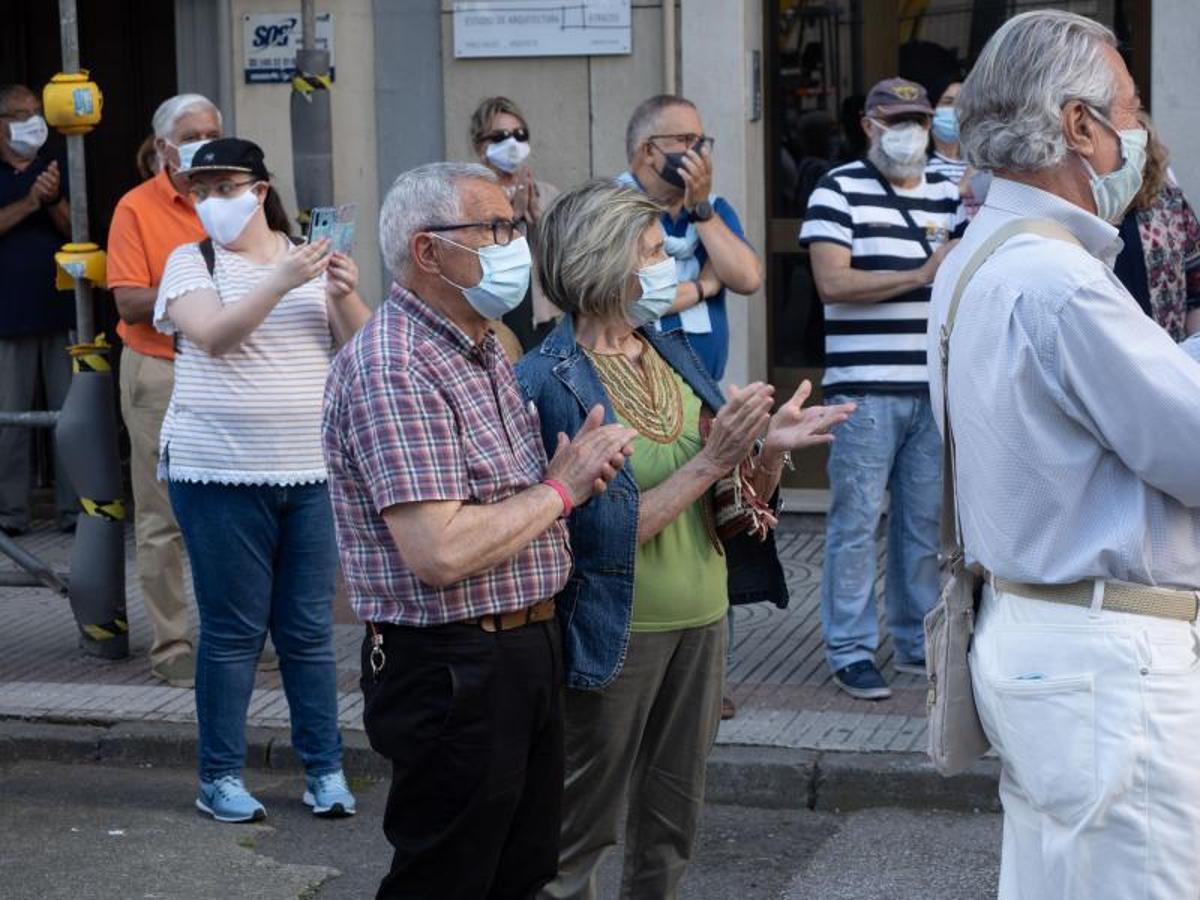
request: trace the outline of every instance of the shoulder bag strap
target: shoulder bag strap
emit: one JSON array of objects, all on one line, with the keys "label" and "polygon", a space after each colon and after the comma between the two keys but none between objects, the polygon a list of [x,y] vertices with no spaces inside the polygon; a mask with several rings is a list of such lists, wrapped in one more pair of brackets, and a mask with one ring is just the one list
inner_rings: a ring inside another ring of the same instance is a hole
[{"label": "shoulder bag strap", "polygon": [[956,478],[955,451],[949,411],[949,383],[948,379],[950,338],[964,291],[971,278],[986,261],[1007,241],[1020,234],[1032,234],[1077,245],[1079,241],[1065,226],[1048,219],[1022,218],[1009,222],[998,229],[979,246],[965,264],[957,281],[939,337],[943,411],[943,509],[941,525],[941,548],[944,559],[950,559],[963,554],[962,531],[956,496]]},{"label": "shoulder bag strap", "polygon": [[887,196],[896,201],[896,209],[909,227],[918,235],[918,239],[926,253],[928,258],[934,254],[934,250],[928,239],[927,231],[917,224],[909,211],[903,204],[890,182],[876,166],[868,160],[863,159],[863,163],[875,176],[882,186]]}]

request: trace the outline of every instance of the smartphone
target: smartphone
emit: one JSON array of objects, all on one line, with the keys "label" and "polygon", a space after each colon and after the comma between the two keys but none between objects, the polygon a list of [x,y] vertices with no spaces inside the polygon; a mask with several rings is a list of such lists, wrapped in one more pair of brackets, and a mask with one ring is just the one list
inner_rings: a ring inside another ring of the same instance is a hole
[{"label": "smartphone", "polygon": [[331,243],[331,251],[351,255],[353,247],[355,228],[356,204],[350,203],[337,206],[315,207],[311,210],[307,238],[310,244],[327,237]]}]

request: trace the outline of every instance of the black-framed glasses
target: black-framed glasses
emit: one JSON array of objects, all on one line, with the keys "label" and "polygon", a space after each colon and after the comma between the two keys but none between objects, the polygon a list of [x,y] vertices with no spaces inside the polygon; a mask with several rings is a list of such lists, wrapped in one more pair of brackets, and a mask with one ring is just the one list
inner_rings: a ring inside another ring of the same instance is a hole
[{"label": "black-framed glasses", "polygon": [[502,246],[509,244],[515,236],[525,236],[527,229],[526,224],[523,220],[515,222],[507,219],[497,219],[490,222],[481,222],[426,226],[422,231],[433,232],[443,232],[474,228],[491,230],[495,244]]},{"label": "black-framed glasses", "polygon": [[201,184],[194,184],[189,188],[189,192],[195,199],[197,203],[202,202],[211,196],[223,199],[227,199],[240,193],[237,189],[249,185],[256,184],[256,179],[239,181],[221,181],[212,186]]},{"label": "black-framed glasses", "polygon": [[498,143],[511,138],[523,143],[528,142],[530,137],[528,129],[524,127],[520,127],[516,129],[498,129],[483,135],[483,141],[489,143]]},{"label": "black-framed glasses", "polygon": [[[681,148],[686,151],[688,149],[693,149],[698,153],[702,153],[706,149],[711,152],[715,143],[715,138],[704,134],[684,133],[682,134],[663,134],[651,135],[645,138],[663,152],[676,152]],[[664,150],[653,142],[670,142],[675,150]]]}]

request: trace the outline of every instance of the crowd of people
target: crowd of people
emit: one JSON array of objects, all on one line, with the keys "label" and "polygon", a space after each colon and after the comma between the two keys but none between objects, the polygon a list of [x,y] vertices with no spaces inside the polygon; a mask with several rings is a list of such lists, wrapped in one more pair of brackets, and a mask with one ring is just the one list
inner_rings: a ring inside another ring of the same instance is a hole
[{"label": "crowd of people", "polygon": [[[382,202],[378,241],[394,283],[374,314],[358,293],[353,256],[296,238],[259,145],[223,133],[219,109],[195,93],[166,99],[138,156],[146,180],[120,200],[110,228],[108,278],[121,320],[120,406],[130,438],[138,573],[153,631],[150,670],[170,685],[195,688],[199,738],[197,808],[221,822],[261,821],[267,812],[242,780],[251,689],[269,636],[289,704],[293,745],[306,770],[302,799],[319,817],[353,816],[357,804],[342,770],[332,618],[337,567],[365,632],[361,656],[366,736],[393,769],[382,829],[395,850],[380,898],[596,898],[599,864],[624,836],[623,897],[675,898],[703,809],[706,763],[721,718],[737,714],[725,684],[736,603],[788,601],[775,543],[781,479],[794,453],[829,444],[830,505],[820,610],[832,681],[862,701],[891,695],[878,659],[876,530],[888,518],[884,609],[900,672],[926,673],[923,621],[937,600],[944,493],[956,494],[965,555],[986,576],[971,662],[980,719],[1004,766],[1002,898],[1186,896],[1200,849],[1200,767],[1187,740],[1200,724],[1196,615],[1200,570],[1199,390],[1200,328],[1200,229],[1107,28],[1066,12],[1017,15],[992,37],[970,75],[948,73],[926,86],[897,76],[874,85],[861,107],[862,156],[830,168],[833,117],[809,115],[791,195],[806,208],[801,234],[825,313],[824,402],[808,406],[809,382],[785,399],[764,382],[724,386],[732,295],[757,292],[764,269],[731,204],[713,191],[713,144],[695,103],[676,95],[653,96],[633,109],[626,132],[627,171],[561,190],[533,175],[530,122],[511,98],[484,98],[469,122],[475,162],[435,162],[400,174]],[[52,407],[67,385],[63,305],[26,299],[53,295],[53,253],[68,230],[68,184],[43,147],[47,130],[33,91],[0,88],[0,268],[19,289],[0,304],[0,404],[27,410],[39,371]],[[0,526],[14,534],[29,526],[27,437],[0,429]],[[189,559],[200,630],[193,638],[183,574]],[[60,525],[69,528],[75,500],[59,478]],[[943,439],[953,445],[957,478],[943,478]]]}]

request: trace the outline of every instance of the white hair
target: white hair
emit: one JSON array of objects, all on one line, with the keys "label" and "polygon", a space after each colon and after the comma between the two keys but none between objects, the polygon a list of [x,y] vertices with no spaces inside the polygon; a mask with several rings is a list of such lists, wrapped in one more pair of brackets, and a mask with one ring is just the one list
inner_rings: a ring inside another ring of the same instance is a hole
[{"label": "white hair", "polygon": [[403,173],[394,181],[383,202],[379,220],[380,246],[387,268],[398,281],[407,274],[410,262],[409,244],[414,235],[431,226],[455,224],[463,214],[458,183],[465,180],[480,180],[497,184],[497,176],[489,169],[479,164],[439,162],[418,167]]},{"label": "white hair", "polygon": [[1118,84],[1104,48],[1117,46],[1115,36],[1107,27],[1082,16],[1057,10],[1041,10],[1024,13],[1009,20],[991,37],[963,86],[956,102],[960,123],[960,138],[966,159],[977,169],[1031,171],[1054,166],[1063,160],[1067,152],[1061,117],[1064,104],[1076,99],[1108,116],[1114,101]]},{"label": "white hair", "polygon": [[219,127],[223,123],[220,109],[210,100],[201,94],[189,93],[174,96],[162,102],[153,115],[152,126],[156,138],[169,139],[179,121],[184,115],[197,110],[211,110],[216,117]]}]

